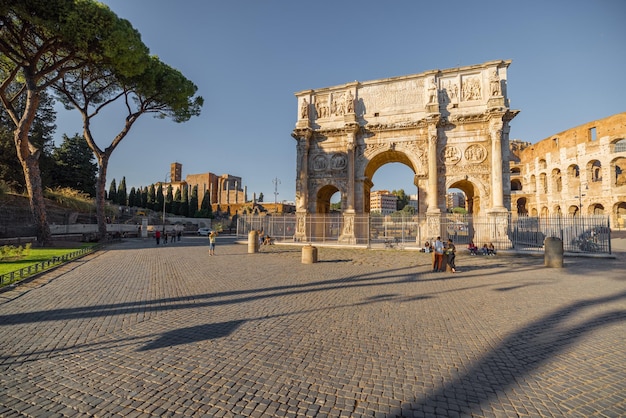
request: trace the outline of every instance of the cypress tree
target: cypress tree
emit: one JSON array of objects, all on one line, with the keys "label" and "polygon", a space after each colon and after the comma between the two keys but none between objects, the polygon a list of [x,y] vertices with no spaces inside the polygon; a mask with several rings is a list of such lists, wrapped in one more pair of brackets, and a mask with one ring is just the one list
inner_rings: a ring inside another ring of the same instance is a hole
[{"label": "cypress tree", "polygon": [[125,206],[128,204],[128,197],[126,185],[125,177],[123,177],[118,187],[116,196],[118,205],[119,204]]},{"label": "cypress tree", "polygon": [[108,195],[108,199],[113,203],[118,203],[117,194],[117,188],[115,179],[112,179],[111,183],[110,184]]}]

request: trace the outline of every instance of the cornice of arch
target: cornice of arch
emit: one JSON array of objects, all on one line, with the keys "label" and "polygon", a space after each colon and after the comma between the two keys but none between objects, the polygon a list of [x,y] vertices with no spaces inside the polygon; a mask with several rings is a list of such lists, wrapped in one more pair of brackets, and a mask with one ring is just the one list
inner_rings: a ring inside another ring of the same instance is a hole
[{"label": "cornice of arch", "polygon": [[373,132],[378,132],[400,130],[412,129],[421,128],[425,128],[428,126],[428,122],[424,119],[416,121],[403,122],[397,123],[390,123],[386,124],[382,123],[373,123],[365,125],[364,129]]}]

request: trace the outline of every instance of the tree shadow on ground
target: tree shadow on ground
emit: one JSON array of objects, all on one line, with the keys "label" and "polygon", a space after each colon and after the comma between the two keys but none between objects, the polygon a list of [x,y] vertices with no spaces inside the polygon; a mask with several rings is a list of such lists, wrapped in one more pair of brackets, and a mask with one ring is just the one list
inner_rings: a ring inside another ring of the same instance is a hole
[{"label": "tree shadow on ground", "polygon": [[204,324],[183,328],[179,328],[160,334],[158,338],[138,349],[138,351],[145,351],[167,347],[176,345],[192,343],[207,340],[217,339],[229,335],[237,329],[242,324],[247,320],[236,320],[217,323]]},{"label": "tree shadow on ground", "polygon": [[[626,299],[626,292],[610,296],[579,301],[562,308],[518,330],[479,360],[464,373],[449,382],[431,394],[417,399],[389,416],[415,416],[414,414],[430,414],[434,416],[448,416],[452,415],[483,416],[493,413],[489,406],[492,400],[496,400],[504,392],[556,355],[565,351],[586,335],[601,327],[626,322],[626,310],[615,310],[597,315],[582,322],[571,324],[572,318],[586,309]],[[538,416],[542,414],[529,405],[529,414]],[[454,400],[450,404],[446,400]]]}]

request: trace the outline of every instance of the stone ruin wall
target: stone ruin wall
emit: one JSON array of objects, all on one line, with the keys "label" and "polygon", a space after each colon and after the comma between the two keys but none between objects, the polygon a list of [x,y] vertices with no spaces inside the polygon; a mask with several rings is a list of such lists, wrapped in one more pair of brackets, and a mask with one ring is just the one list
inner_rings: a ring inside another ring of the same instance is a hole
[{"label": "stone ruin wall", "polygon": [[[603,119],[589,122],[548,137],[534,144],[527,144],[520,150],[512,150],[512,161],[520,160],[510,166],[519,168],[521,174],[511,174],[511,181],[519,180],[522,185],[522,190],[512,192],[512,210],[516,211],[518,200],[523,198],[527,200],[526,209],[529,215],[549,215],[574,213],[582,201],[582,214],[610,214],[612,226],[623,225],[626,214],[626,111]],[[595,130],[595,140],[591,138]]]}]

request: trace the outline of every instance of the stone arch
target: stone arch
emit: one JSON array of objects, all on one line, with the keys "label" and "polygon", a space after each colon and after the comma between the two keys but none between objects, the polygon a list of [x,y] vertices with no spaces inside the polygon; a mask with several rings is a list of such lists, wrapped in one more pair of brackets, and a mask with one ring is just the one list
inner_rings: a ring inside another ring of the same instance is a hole
[{"label": "stone arch", "polygon": [[[508,154],[510,122],[520,111],[510,109],[505,89],[496,97],[479,94],[487,87],[482,84],[494,70],[505,80],[510,61],[491,61],[483,64],[364,82],[355,81],[345,84],[296,92],[298,109],[295,128],[290,135],[296,140],[296,208],[297,224],[295,240],[307,240],[304,224],[309,214],[325,212],[335,188],[342,191],[343,222],[344,226],[339,241],[350,242],[365,238],[366,229],[353,223],[358,216],[369,212],[374,173],[386,163],[402,163],[415,173],[413,181],[419,196],[418,211],[427,215],[426,229],[437,230],[445,203],[445,183],[458,183],[472,194],[473,208],[488,210],[488,215],[499,221],[506,218],[507,208],[510,204],[510,183],[508,162],[501,158]],[[502,245],[509,245],[508,238],[498,231],[487,231]],[[443,101],[440,86],[451,87],[449,98]]]},{"label": "stone arch", "polygon": [[532,176],[531,174],[529,188],[530,188],[529,192],[532,193],[536,193],[537,189],[537,185],[536,176],[533,174]]},{"label": "stone arch", "polygon": [[460,189],[466,195],[466,208],[468,213],[476,215],[480,212],[480,202],[481,196],[485,196],[487,192],[485,185],[480,182],[470,180],[465,176],[455,176],[450,178],[445,187],[446,190],[453,188]]},{"label": "stone arch", "polygon": [[557,204],[553,208],[553,214],[558,215],[562,215],[562,211],[561,206]]},{"label": "stone arch", "polygon": [[558,168],[552,169],[552,173],[551,177],[553,184],[552,183],[552,188],[553,192],[560,193],[562,190],[562,183],[561,170]]},{"label": "stone arch", "polygon": [[511,181],[511,191],[522,191],[522,184],[520,180],[518,179],[514,179],[512,180]]},{"label": "stone arch", "polygon": [[626,139],[622,138],[621,138],[611,141],[611,151],[615,153],[622,152],[626,152]]},{"label": "stone arch", "polygon": [[511,167],[510,172],[513,175],[520,175],[521,173],[521,169],[518,167]]},{"label": "stone arch", "polygon": [[545,170],[547,168],[547,164],[546,160],[542,158],[542,159],[539,160],[538,163],[539,170]]},{"label": "stone arch", "polygon": [[[421,163],[416,155],[410,155],[406,152],[393,149],[386,149],[378,152],[370,157],[369,161],[366,166],[363,174],[365,186],[364,195],[364,200],[367,204],[364,211],[369,213],[370,190],[375,186],[372,180],[376,172],[382,167],[387,164],[396,163],[400,163],[406,166],[413,171],[414,175],[417,172],[416,167],[421,167]],[[416,178],[414,177],[413,182],[417,189]],[[412,191],[404,191],[408,194],[413,194]]]},{"label": "stone arch", "polygon": [[408,153],[394,149],[386,149],[388,150],[383,150],[371,155],[363,173],[365,178],[372,180],[374,175],[377,170],[386,164],[391,163],[402,163],[411,169],[414,173],[421,172],[421,163],[416,155],[409,155]]},{"label": "stone arch", "polygon": [[596,159],[590,160],[587,164],[587,168],[586,168],[589,181],[594,182],[602,182],[602,165],[600,161]]},{"label": "stone arch", "polygon": [[604,206],[602,204],[598,203],[594,203],[594,204],[589,205],[588,211],[590,215],[603,215],[605,212]]},{"label": "stone arch", "polygon": [[613,213],[615,217],[615,224],[621,229],[625,227],[626,225],[626,201],[620,201],[615,204],[613,209]]},{"label": "stone arch", "polygon": [[523,197],[521,197],[516,201],[517,213],[519,215],[526,215],[528,214],[527,203],[527,198]]},{"label": "stone arch", "polygon": [[626,157],[617,157],[610,162],[611,174],[612,184],[616,186],[622,186],[626,185]]},{"label": "stone arch", "polygon": [[539,176],[539,192],[543,194],[547,194],[548,192],[548,185],[547,176],[545,172],[541,172]]},{"label": "stone arch", "polygon": [[541,209],[541,217],[545,217],[549,215],[549,210],[547,206],[543,206]]},{"label": "stone arch", "polygon": [[570,205],[568,209],[568,214],[573,216],[577,216],[580,212],[580,210],[578,206],[574,205]]},{"label": "stone arch", "polygon": [[[330,201],[333,195],[337,192],[342,192],[339,188],[333,184],[327,184],[320,187],[317,191],[316,196],[315,213],[330,213]],[[343,192],[342,194],[342,202],[343,200]]]}]

